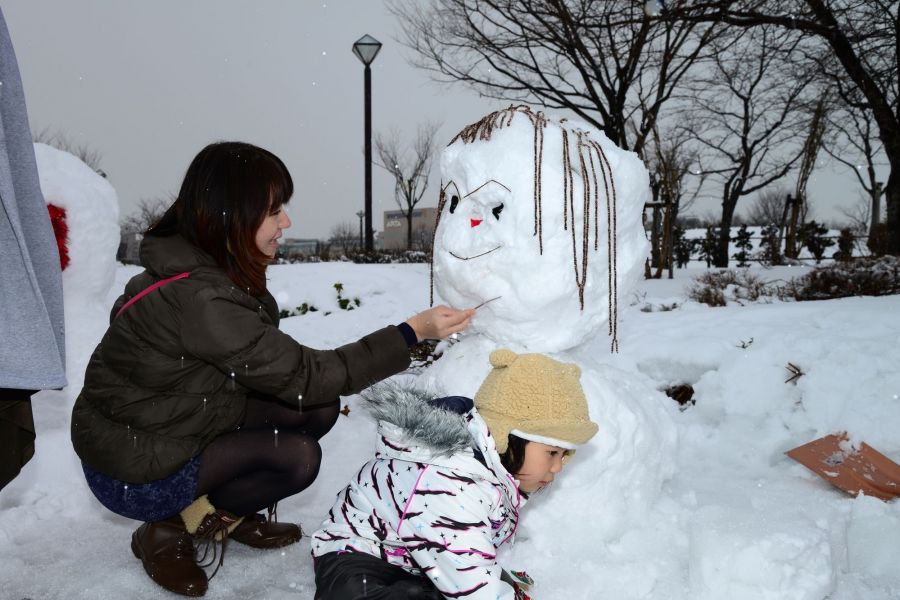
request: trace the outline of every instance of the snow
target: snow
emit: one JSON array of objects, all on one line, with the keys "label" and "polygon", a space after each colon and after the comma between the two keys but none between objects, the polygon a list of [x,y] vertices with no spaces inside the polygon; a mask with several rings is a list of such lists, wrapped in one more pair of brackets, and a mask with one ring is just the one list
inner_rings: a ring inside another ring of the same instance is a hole
[{"label": "snow", "polygon": [[[900,460],[900,396],[899,295],[801,303],[777,301],[713,308],[688,300],[686,290],[701,268],[676,271],[676,280],[637,281],[633,289],[620,288],[619,352],[611,355],[605,327],[594,326],[581,344],[555,350],[554,357],[579,363],[593,419],[601,426],[598,435],[575,455],[553,487],[536,495],[525,509],[515,545],[501,556],[507,566],[528,571],[536,581],[535,599],[680,599],[711,598],[885,600],[900,598],[900,503],[845,495],[783,455],[784,451],[828,433],[845,430],[854,442],[864,441],[895,460]],[[89,493],[69,440],[69,414],[80,383],[62,390],[39,392],[33,401],[38,434],[36,456],[0,496],[0,598],[172,598],[148,578],[127,548],[135,523],[107,512]],[[284,310],[309,302],[321,310],[283,320],[283,329],[303,343],[318,348],[335,347],[389,323],[398,323],[429,304],[429,266],[320,263],[271,266],[269,287]],[[225,565],[210,585],[209,598],[313,598],[313,574],[307,539],[296,545],[270,552],[229,544]],[[351,411],[323,441],[324,463],[313,487],[279,504],[279,518],[302,523],[306,531],[316,530],[338,491],[372,452],[376,431],[353,397],[346,399]],[[73,333],[68,365],[83,369],[70,382],[81,382],[86,359],[104,331],[99,322],[138,267],[114,266],[102,234],[80,257],[98,277],[65,278],[65,292],[72,298],[86,298],[80,306],[67,304],[67,329]],[[418,379],[457,394],[474,394],[488,368],[485,354],[499,342],[474,326]],[[694,385],[696,404],[683,410],[659,391],[679,382]],[[809,272],[805,266],[752,271],[769,281]],[[343,297],[361,299],[353,311],[339,309],[334,283],[343,283]],[[804,374],[788,384],[787,362],[799,366]],[[543,329],[560,326],[560,318],[550,311]],[[62,190],[72,170],[62,170],[54,179]],[[105,272],[113,273],[112,284],[102,291]],[[676,304],[673,310],[643,310]]]},{"label": "snow", "polygon": [[[621,523],[609,516],[623,513],[622,505],[641,500],[635,490],[655,487],[617,465],[607,465],[610,415],[593,413],[603,428],[592,446],[579,451],[552,489],[540,494],[526,507],[515,547],[506,557],[511,566],[527,569],[538,581],[534,597],[577,599],[812,598],[886,600],[900,598],[900,575],[895,566],[900,550],[900,503],[846,496],[784,456],[781,452],[841,428],[896,460],[900,459],[900,400],[898,296],[711,308],[688,301],[681,293],[697,270],[676,271],[676,280],[641,281],[631,302],[623,302],[620,353],[610,356],[605,335],[598,341],[596,378],[627,405],[635,388],[657,390],[678,381],[694,384],[697,403],[683,412],[658,392],[653,401],[670,408],[679,443],[670,458],[674,470],[647,509],[644,503]],[[3,598],[170,598],[149,579],[127,548],[134,523],[109,513],[92,498],[69,443],[69,413],[77,388],[58,392],[42,392],[34,398],[38,433],[36,456],[0,495],[0,578]],[[428,265],[365,265],[321,263],[271,267],[271,289],[288,300],[282,308],[313,301],[324,310],[284,320],[283,328],[298,339],[315,347],[334,347],[382,325],[401,321],[428,303]],[[312,598],[310,549],[305,538],[300,544],[268,553],[230,544],[225,566],[210,585],[209,597]],[[302,522],[307,532],[317,528],[335,495],[374,447],[375,429],[350,397],[351,411],[324,440],[324,465],[313,488],[280,504],[280,518]],[[137,268],[120,266],[103,308],[107,309]],[[637,296],[650,303],[677,297],[680,308],[664,312],[641,312]],[[633,429],[621,437],[636,464],[653,449],[627,437],[642,433]],[[333,283],[344,283],[344,296],[359,297],[362,305],[352,312],[338,309]],[[460,378],[453,390],[468,393],[480,383],[481,372]],[[787,360],[806,372],[795,384],[785,384]],[[805,268],[759,271],[766,278],[782,278]],[[595,499],[603,487],[619,502],[612,507]],[[752,337],[755,341],[743,350],[738,345]]]},{"label": "snow", "polygon": [[[642,272],[644,258],[649,252],[641,221],[643,204],[649,199],[649,177],[637,155],[619,149],[599,131],[585,124],[548,117],[539,150],[535,149],[535,116],[515,111],[508,125],[495,127],[488,140],[481,138],[469,142],[458,139],[441,154],[441,177],[446,203],[436,230],[434,272],[436,290],[452,305],[475,306],[488,301],[473,319],[472,331],[489,337],[497,346],[532,347],[549,352],[569,349],[592,337],[595,331],[606,326],[610,315],[608,238],[617,240],[618,256],[614,266],[619,289],[629,288]],[[589,141],[597,144],[611,167],[612,179],[604,182],[601,153],[586,149]],[[535,169],[535,152],[542,159],[539,175]],[[569,202],[561,202],[567,189],[574,193]],[[541,203],[535,201],[535,187],[540,190]],[[583,308],[577,281],[583,285]],[[562,160],[568,147],[568,163]]]}]

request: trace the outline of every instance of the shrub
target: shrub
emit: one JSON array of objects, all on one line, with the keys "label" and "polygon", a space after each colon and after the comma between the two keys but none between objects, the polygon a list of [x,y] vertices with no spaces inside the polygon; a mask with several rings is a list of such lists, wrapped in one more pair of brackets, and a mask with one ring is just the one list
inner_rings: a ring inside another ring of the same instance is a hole
[{"label": "shrub", "polygon": [[749,267],[750,252],[753,248],[753,245],[750,232],[748,230],[746,224],[742,224],[735,238],[731,238],[735,243],[736,248],[738,248],[738,252],[733,255],[733,258],[739,261],[737,265],[739,267]]},{"label": "shrub", "polygon": [[820,263],[827,248],[834,245],[834,241],[826,237],[828,230],[827,228],[813,220],[803,225],[799,232],[799,236],[800,240],[813,255],[816,260],[816,264]]},{"label": "shrub", "polygon": [[792,279],[781,290],[781,296],[799,301],[832,299],[855,296],[875,296],[900,294],[900,258],[892,256],[859,259],[847,262],[841,262],[828,266],[818,267],[801,277]]},{"label": "shrub", "polygon": [[771,266],[783,265],[784,258],[781,252],[781,242],[779,228],[775,225],[768,225],[761,230],[762,240],[760,245],[761,251],[760,258],[762,262]]},{"label": "shrub", "polygon": [[736,302],[740,304],[778,296],[777,287],[764,281],[758,276],[746,270],[738,271],[727,269],[728,270],[709,271],[694,278],[694,282],[688,291],[689,298],[698,302],[714,306],[726,306],[729,301]]}]

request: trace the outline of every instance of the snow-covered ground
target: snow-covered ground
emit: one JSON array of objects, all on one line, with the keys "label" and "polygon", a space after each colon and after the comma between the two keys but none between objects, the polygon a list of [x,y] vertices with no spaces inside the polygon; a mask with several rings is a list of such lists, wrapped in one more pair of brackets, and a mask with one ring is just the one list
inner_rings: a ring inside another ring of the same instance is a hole
[{"label": "snow-covered ground", "polygon": [[[831,432],[845,430],[896,460],[900,459],[900,344],[900,296],[805,303],[776,303],[711,308],[687,300],[684,290],[698,270],[676,271],[676,280],[641,281],[630,297],[621,299],[619,354],[598,353],[597,360],[659,389],[680,382],[694,385],[696,405],[673,415],[678,435],[674,474],[642,524],[631,525],[611,538],[558,539],[552,525],[560,519],[590,527],[592,516],[566,504],[566,478],[527,507],[512,560],[536,576],[535,599],[695,599],[886,600],[900,598],[900,503],[844,495],[783,455],[783,451]],[[40,392],[34,402],[38,438],[36,456],[0,495],[0,599],[63,599],[172,598],[148,578],[129,550],[129,537],[136,524],[105,511],[90,495],[69,441],[69,414],[79,382],[64,390]],[[364,265],[323,263],[272,266],[270,288],[283,309],[310,302],[321,310],[283,320],[283,329],[306,345],[323,348],[348,342],[386,323],[396,323],[428,305],[428,265]],[[268,553],[231,543],[223,568],[210,585],[209,598],[313,598],[312,571],[307,539],[296,545]],[[350,412],[324,440],[324,464],[314,487],[280,504],[279,518],[301,522],[308,532],[317,528],[333,497],[374,447],[374,426],[349,397]],[[70,363],[84,365],[103,328],[83,324],[77,308],[67,306],[67,324],[80,338],[69,340]],[[109,307],[137,267],[119,267],[106,303]],[[362,306],[350,312],[338,309],[334,284],[343,283],[343,297],[359,298]],[[785,279],[806,271],[804,267],[759,270],[766,279]],[[599,469],[589,451],[578,453],[567,470]],[[806,373],[794,383],[786,383],[788,361]],[[566,546],[567,562],[554,561],[552,548]],[[644,311],[676,303],[676,310]],[[623,490],[640,482],[618,481]],[[600,517],[605,506],[589,507]]]}]

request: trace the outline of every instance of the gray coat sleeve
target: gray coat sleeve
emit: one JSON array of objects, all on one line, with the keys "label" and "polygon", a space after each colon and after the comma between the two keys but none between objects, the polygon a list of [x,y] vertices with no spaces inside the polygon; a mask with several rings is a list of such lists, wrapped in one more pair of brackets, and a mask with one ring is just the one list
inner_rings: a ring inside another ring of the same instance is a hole
[{"label": "gray coat sleeve", "polygon": [[41,191],[23,90],[15,55],[3,15],[0,11],[0,266],[0,362],[0,388],[35,389],[54,389],[66,386],[63,297],[59,256],[46,205]]}]

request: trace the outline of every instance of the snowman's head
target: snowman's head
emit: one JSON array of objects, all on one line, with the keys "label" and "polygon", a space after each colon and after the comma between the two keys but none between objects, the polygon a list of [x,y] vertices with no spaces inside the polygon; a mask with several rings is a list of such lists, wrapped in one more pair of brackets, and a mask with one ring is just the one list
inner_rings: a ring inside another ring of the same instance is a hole
[{"label": "snowman's head", "polygon": [[596,335],[615,313],[617,301],[639,272],[647,251],[641,216],[649,189],[647,172],[635,154],[617,149],[602,133],[584,124],[547,117],[522,105],[493,113],[460,131],[441,156],[442,183],[433,256],[434,284],[443,299],[460,308],[481,305],[471,328],[503,344],[535,351],[557,351],[571,348]]}]

